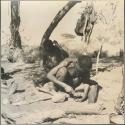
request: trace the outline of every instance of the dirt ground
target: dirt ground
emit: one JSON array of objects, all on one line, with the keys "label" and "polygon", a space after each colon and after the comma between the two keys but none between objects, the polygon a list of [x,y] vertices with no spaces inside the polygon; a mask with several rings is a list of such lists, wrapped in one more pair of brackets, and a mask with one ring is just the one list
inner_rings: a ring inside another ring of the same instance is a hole
[{"label": "dirt ground", "polygon": [[[72,99],[69,99],[69,100],[62,103],[56,103],[52,102],[51,97],[51,95],[42,92],[38,92],[34,86],[32,79],[32,74],[33,72],[37,72],[40,67],[39,67],[38,63],[34,64],[14,63],[2,62],[2,66],[4,67],[6,73],[11,73],[10,77],[11,76],[13,78],[8,78],[7,83],[8,83],[14,80],[14,82],[18,85],[17,90],[18,90],[12,97],[13,103],[8,105],[7,101],[8,93],[7,89],[3,88],[1,88],[1,105],[2,113],[6,113],[7,114],[16,121],[16,124],[40,123],[41,116],[43,116],[43,114],[51,111],[58,114],[58,111],[62,111],[68,107],[77,106],[75,107],[80,106],[84,108],[84,104],[87,104],[87,100],[86,102],[76,102]],[[109,114],[113,112],[114,112],[114,106],[119,93],[120,92],[123,80],[122,69],[122,62],[116,62],[118,61],[112,59],[107,62],[106,61],[108,60],[104,59],[105,60],[100,63],[99,67],[104,67],[108,66],[112,63],[112,67],[106,69],[106,70],[102,71],[100,70],[98,74],[94,76],[92,76],[92,79],[97,81],[98,83],[102,88],[99,92],[99,96],[97,102],[97,104],[102,105],[106,108],[105,109],[102,114],[98,115],[80,115],[73,115],[71,114],[66,117],[62,118],[56,119],[50,122],[44,122],[47,123],[66,123],[63,121],[68,121],[68,123],[87,124],[108,124],[109,122]],[[4,124],[4,120],[2,120],[3,125]],[[29,102],[31,104],[29,104],[25,102]]]}]

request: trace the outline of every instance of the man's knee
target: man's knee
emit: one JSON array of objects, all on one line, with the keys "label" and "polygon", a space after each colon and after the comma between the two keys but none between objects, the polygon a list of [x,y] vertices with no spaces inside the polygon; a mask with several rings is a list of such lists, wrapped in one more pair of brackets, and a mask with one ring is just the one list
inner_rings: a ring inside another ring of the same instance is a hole
[{"label": "man's knee", "polygon": [[95,103],[97,101],[98,93],[98,85],[96,83],[95,85],[91,85],[90,88],[88,95],[88,103]]},{"label": "man's knee", "polygon": [[93,85],[97,85],[98,87],[98,83],[97,82],[93,80],[89,80],[88,83],[90,86]]},{"label": "man's knee", "polygon": [[89,89],[90,86],[88,84],[84,84],[84,88],[87,89]]},{"label": "man's knee", "polygon": [[78,91],[84,91],[88,89],[89,89],[89,85],[87,84],[81,84],[76,88],[75,89],[76,93]]}]

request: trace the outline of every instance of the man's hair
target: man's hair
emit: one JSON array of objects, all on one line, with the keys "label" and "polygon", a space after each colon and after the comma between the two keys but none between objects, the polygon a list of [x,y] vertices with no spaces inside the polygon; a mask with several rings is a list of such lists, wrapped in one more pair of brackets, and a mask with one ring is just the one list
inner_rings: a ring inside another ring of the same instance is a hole
[{"label": "man's hair", "polygon": [[90,57],[87,55],[81,55],[78,57],[78,61],[80,68],[84,69],[86,71],[90,71],[92,67],[92,62],[91,57]]}]

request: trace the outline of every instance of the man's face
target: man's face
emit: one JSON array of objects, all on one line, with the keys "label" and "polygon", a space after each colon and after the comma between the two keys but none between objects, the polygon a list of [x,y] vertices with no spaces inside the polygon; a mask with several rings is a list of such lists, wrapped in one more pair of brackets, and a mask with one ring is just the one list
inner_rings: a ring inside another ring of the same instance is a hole
[{"label": "man's face", "polygon": [[76,66],[78,72],[81,73],[90,72],[90,69],[85,66],[86,67],[80,67],[79,63],[77,63]]},{"label": "man's face", "polygon": [[69,68],[69,71],[72,76],[74,75],[76,71],[75,72],[76,68],[76,64],[72,63],[71,63],[68,68]]},{"label": "man's face", "polygon": [[79,73],[80,72],[84,72],[84,68],[81,68],[78,62],[76,65],[76,68]]}]

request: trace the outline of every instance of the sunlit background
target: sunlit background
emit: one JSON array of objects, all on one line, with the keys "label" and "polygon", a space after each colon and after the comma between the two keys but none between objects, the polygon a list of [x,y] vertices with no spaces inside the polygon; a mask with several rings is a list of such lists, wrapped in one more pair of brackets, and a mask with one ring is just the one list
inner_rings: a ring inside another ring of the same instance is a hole
[{"label": "sunlit background", "polygon": [[[102,49],[108,51],[110,55],[117,54],[117,51],[118,53],[120,49],[123,49],[124,41],[124,0],[109,0],[100,0],[95,0],[94,2],[93,0],[95,11],[96,9],[97,13],[102,12],[105,18],[106,18],[107,24],[105,24],[102,22],[98,20],[97,23],[94,28],[91,38],[91,42],[89,46],[90,50],[90,51],[94,49],[99,49],[101,43],[100,38],[101,37],[105,38],[105,42]],[[54,17],[55,17],[58,12],[68,1],[37,1],[33,0],[35,1],[21,1],[20,4],[20,14],[21,20],[20,31],[22,43],[24,45],[28,45],[39,46],[43,35],[46,30]],[[83,1],[83,2],[76,4],[65,16],[60,22],[53,32],[51,36],[51,40],[55,39],[61,44],[65,47],[65,45],[68,49],[72,50],[76,49],[80,51],[82,49],[82,45],[84,44],[81,40],[81,38],[75,34],[74,30],[77,20],[80,16],[80,13],[86,5],[86,4],[90,2]],[[10,39],[10,28],[9,30],[10,22],[10,16],[11,12],[10,7],[10,1],[2,1],[1,4],[1,43],[2,45],[8,43]],[[75,35],[75,39],[65,39],[62,34],[68,34]],[[116,5],[116,7],[115,14],[112,16],[113,11],[112,10],[114,6],[112,5]]]}]

